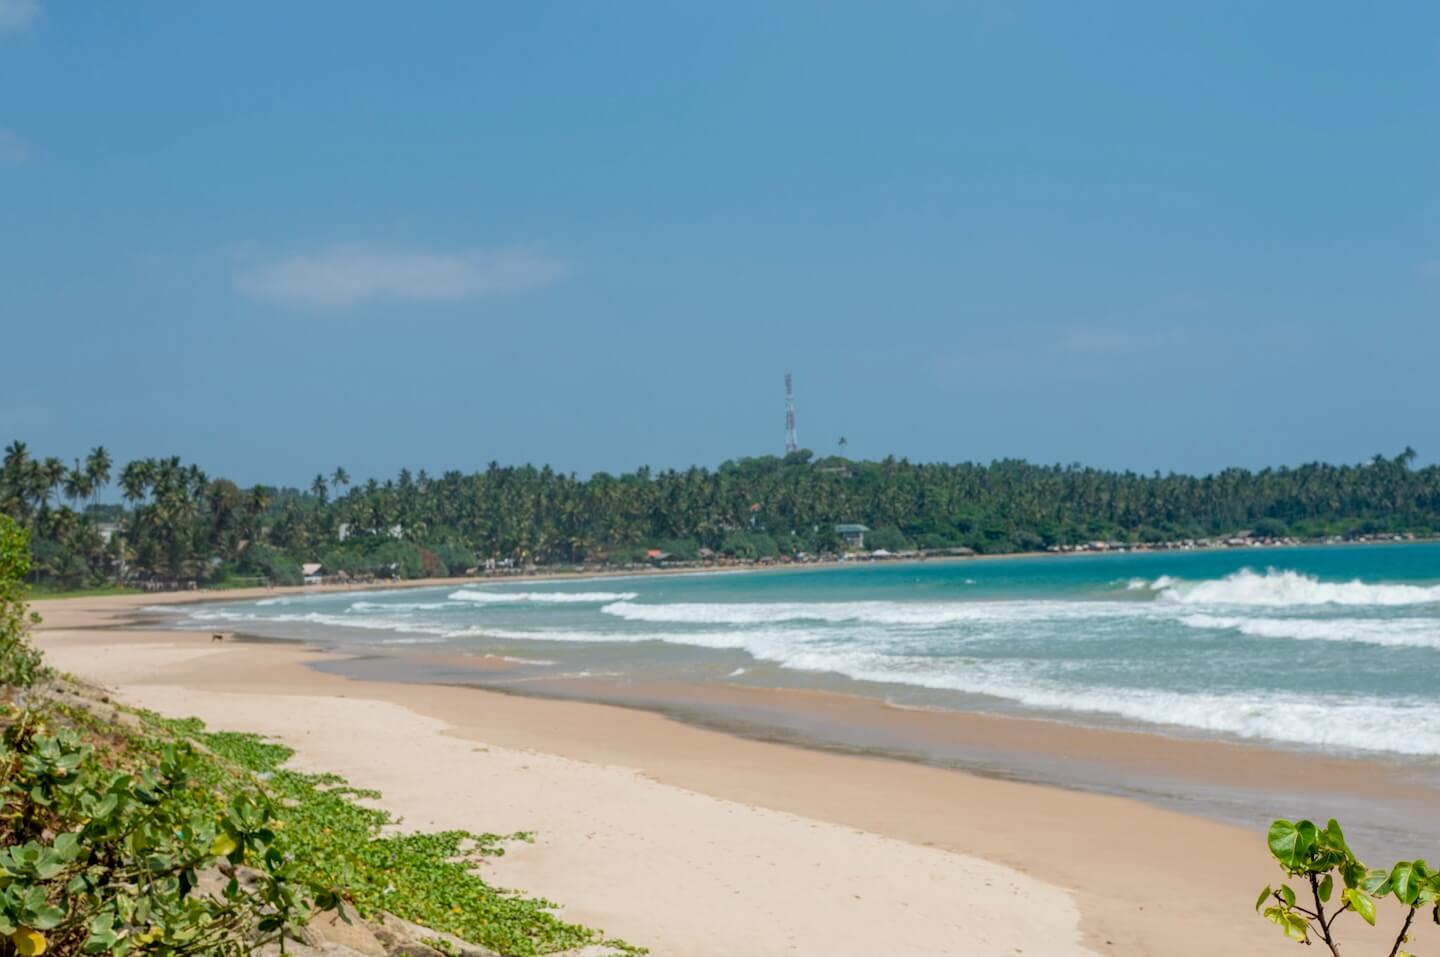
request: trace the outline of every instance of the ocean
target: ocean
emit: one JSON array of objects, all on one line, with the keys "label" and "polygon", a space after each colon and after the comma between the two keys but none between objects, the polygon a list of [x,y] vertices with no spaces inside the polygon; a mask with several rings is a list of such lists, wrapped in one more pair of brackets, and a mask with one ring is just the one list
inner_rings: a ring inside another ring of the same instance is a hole
[{"label": "ocean", "polygon": [[1440,544],[1418,543],[990,559],[904,563],[857,563],[751,572],[591,578],[304,595],[195,606],[183,611],[182,627],[301,639],[355,651],[429,650],[509,659],[511,680],[603,678],[610,683],[676,681],[835,690],[882,699],[898,706],[1037,716],[1078,724],[1208,738],[1257,741],[1295,750],[1391,758],[1430,766],[1440,754]]}]

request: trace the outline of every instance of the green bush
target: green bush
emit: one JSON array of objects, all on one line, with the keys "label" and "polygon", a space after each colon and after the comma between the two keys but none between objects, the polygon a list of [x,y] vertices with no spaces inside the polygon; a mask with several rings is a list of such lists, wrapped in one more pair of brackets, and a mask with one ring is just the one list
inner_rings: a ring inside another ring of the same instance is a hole
[{"label": "green bush", "polygon": [[[164,747],[156,765],[132,772],[107,768],[72,733],[44,734],[34,713],[28,712],[5,732],[0,758],[0,935],[21,957],[35,957],[43,952],[188,955],[243,952],[293,935],[312,910],[338,908],[340,901],[335,892],[305,886],[296,880],[297,865],[276,837],[275,809],[267,797],[253,788],[232,789],[228,799],[198,781],[199,759],[188,745]],[[257,879],[243,886],[232,876],[217,893],[198,893],[201,874],[228,866],[253,867]]]},{"label": "green bush", "polygon": [[865,539],[866,547],[872,550],[881,549],[892,552],[904,551],[911,547],[911,543],[899,529],[892,527],[885,527],[866,532]]},{"label": "green bush", "polygon": [[252,544],[245,551],[239,566],[243,574],[250,575],[258,574],[267,577],[274,585],[299,585],[303,583],[303,576],[300,564],[272,547],[260,544]]},{"label": "green bush", "polygon": [[477,561],[474,551],[462,545],[447,543],[433,546],[433,551],[443,566],[443,572],[453,577],[463,576],[471,568],[477,566]]},{"label": "green bush", "polygon": [[1282,538],[1289,535],[1290,531],[1285,522],[1279,519],[1267,517],[1258,520],[1252,527],[1252,531],[1255,536],[1263,538]]},{"label": "green bush", "polygon": [[694,538],[686,538],[682,539],[668,539],[660,542],[657,548],[661,551],[669,554],[673,560],[682,561],[694,561],[698,558],[699,544]]},{"label": "green bush", "polygon": [[44,673],[41,655],[29,639],[29,630],[38,618],[30,613],[26,601],[27,588],[23,580],[30,569],[29,537],[27,532],[8,516],[0,514],[0,686],[29,687]]}]

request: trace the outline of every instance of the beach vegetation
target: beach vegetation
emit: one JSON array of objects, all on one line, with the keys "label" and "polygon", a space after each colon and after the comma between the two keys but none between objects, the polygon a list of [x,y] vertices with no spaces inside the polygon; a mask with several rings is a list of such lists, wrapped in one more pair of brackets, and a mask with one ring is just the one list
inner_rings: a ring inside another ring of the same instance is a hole
[{"label": "beach vegetation", "polygon": [[644,563],[657,551],[690,562],[703,550],[742,561],[843,553],[835,525],[865,523],[871,548],[968,548],[981,555],[1023,552],[1091,543],[1159,543],[1233,536],[1275,539],[1440,534],[1440,466],[1416,468],[1411,450],[1353,465],[1312,464],[1255,471],[1234,468],[1204,476],[1106,471],[1075,465],[1041,466],[1017,460],[954,464],[814,458],[807,452],[731,460],[715,468],[592,474],[587,480],[546,467],[490,465],[480,473],[401,471],[389,480],[352,481],[343,468],[314,478],[305,489],[261,484],[246,488],[175,458],[133,460],[114,471],[120,503],[102,503],[112,466],[86,458],[71,468],[16,441],[7,446],[0,467],[0,509],[32,533],[32,581],[76,590],[108,582],[163,587],[179,583],[218,584],[235,577],[298,585],[301,563],[321,563],[329,574],[388,579],[461,574],[474,567]]},{"label": "beach vegetation", "polygon": [[890,526],[871,530],[865,534],[865,543],[868,548],[877,550],[881,549],[892,552],[904,551],[912,547],[910,540],[897,528]]},{"label": "beach vegetation", "polygon": [[728,534],[720,544],[720,552],[728,556],[745,559],[761,559],[774,558],[779,555],[779,549],[774,537],[764,532],[735,531]]},{"label": "beach vegetation", "polygon": [[1277,926],[1284,935],[1300,944],[1322,944],[1335,957],[1342,953],[1336,931],[1338,922],[1349,912],[1373,928],[1377,922],[1377,907],[1391,897],[1403,908],[1403,921],[1385,953],[1389,957],[1412,957],[1405,949],[1415,919],[1420,913],[1440,925],[1440,874],[1421,860],[1398,862],[1388,869],[1370,869],[1358,860],[1349,847],[1339,824],[1333,818],[1322,827],[1309,820],[1274,820],[1266,836],[1269,850],[1284,872],[1300,889],[1288,882],[1262,888],[1254,909]]},{"label": "beach vegetation", "polygon": [[28,688],[45,675],[41,654],[30,639],[30,629],[40,619],[28,609],[26,580],[31,562],[27,532],[8,516],[0,514],[0,687]]},{"label": "beach vegetation", "polygon": [[338,776],[288,768],[291,749],[253,735],[209,731],[195,719],[175,720],[118,706],[101,693],[48,672],[28,633],[37,619],[29,610],[24,579],[30,568],[27,532],[8,516],[0,515],[0,957],[85,954],[156,955],[246,954],[304,939],[316,915],[383,923],[395,916],[425,929],[427,946],[453,953],[455,938],[507,955],[538,955],[590,947],[622,955],[644,951],[554,916],[552,903],[494,888],[479,871],[483,864],[529,834],[401,832],[397,821],[374,805],[380,794],[353,788]]}]

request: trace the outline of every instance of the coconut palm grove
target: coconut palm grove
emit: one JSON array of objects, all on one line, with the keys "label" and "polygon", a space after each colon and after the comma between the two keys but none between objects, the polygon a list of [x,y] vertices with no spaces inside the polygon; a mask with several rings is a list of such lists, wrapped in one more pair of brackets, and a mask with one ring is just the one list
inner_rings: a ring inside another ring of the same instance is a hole
[{"label": "coconut palm grove", "polygon": [[623,566],[655,558],[684,563],[703,558],[782,561],[843,553],[836,524],[863,523],[871,549],[968,549],[981,554],[1037,551],[1094,542],[1156,544],[1239,534],[1306,539],[1392,535],[1428,536],[1440,530],[1440,466],[1414,468],[1414,450],[1353,465],[1311,464],[1254,471],[1234,468],[1203,476],[1105,471],[1075,464],[1043,466],[1017,460],[955,464],[817,458],[810,450],[727,461],[716,468],[593,474],[585,478],[544,467],[491,465],[481,473],[401,471],[393,478],[353,481],[343,466],[301,488],[257,484],[247,488],[174,456],[117,463],[102,445],[74,458],[38,454],[19,439],[6,446],[0,474],[0,509],[29,530],[33,544],[33,584],[61,589],[131,584],[299,583],[302,562],[321,562],[330,573],[394,578],[459,575],[481,566]]}]

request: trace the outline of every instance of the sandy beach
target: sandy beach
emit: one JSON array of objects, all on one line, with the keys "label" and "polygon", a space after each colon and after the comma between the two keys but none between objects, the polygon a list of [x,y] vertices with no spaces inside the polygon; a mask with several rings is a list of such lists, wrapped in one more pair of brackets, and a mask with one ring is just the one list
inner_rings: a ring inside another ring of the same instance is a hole
[{"label": "sandy beach", "polygon": [[[173,715],[197,715],[216,728],[271,734],[295,748],[304,767],[337,771],[357,785],[381,790],[386,805],[413,827],[537,832],[534,845],[520,844],[490,866],[493,882],[564,903],[563,914],[667,955],[1081,954],[1188,955],[1293,953],[1293,945],[1251,911],[1256,890],[1279,879],[1258,832],[1118,796],[1055,788],[907,762],[755,740],[689,725],[649,711],[456,687],[349,679],[308,667],[337,656],[285,643],[213,642],[204,634],[124,627],[142,606],[207,597],[181,594],[88,598],[37,603],[45,621],[37,636],[54,666],[112,689],[125,701]],[[1367,778],[1367,768],[1242,747],[1072,729],[1037,721],[971,721],[963,737],[975,749],[1031,744],[1037,754],[1107,754],[1118,763],[1169,764],[1179,781],[1247,781],[1272,773],[1296,781],[1296,789],[1337,781],[1339,790],[1404,789],[1404,781]],[[1371,950],[1381,945],[1380,930],[1355,933]],[[1434,937],[1428,925],[1418,930],[1415,949]]]}]

